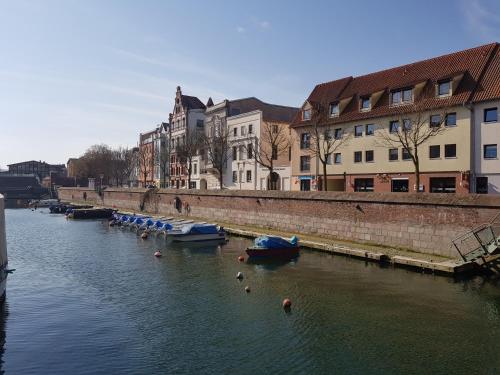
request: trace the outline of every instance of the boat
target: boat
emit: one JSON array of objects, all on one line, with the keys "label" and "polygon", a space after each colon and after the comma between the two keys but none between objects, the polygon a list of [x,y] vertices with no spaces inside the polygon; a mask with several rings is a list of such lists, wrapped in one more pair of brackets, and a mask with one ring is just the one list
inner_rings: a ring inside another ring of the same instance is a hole
[{"label": "boat", "polygon": [[179,227],[168,230],[165,232],[168,240],[169,239],[176,242],[205,241],[212,241],[216,240],[221,241],[226,241],[226,233],[223,227],[214,224],[192,223],[190,224],[186,224]]},{"label": "boat", "polygon": [[70,209],[78,209],[91,208],[94,206],[88,205],[77,205],[60,203],[58,204],[50,205],[49,208],[51,214],[64,214]]},{"label": "boat", "polygon": [[55,205],[59,203],[59,200],[57,199],[44,199],[40,200],[34,200],[29,202],[29,207],[39,208],[40,207],[49,207],[53,205]]},{"label": "boat", "polygon": [[108,219],[113,216],[114,210],[105,208],[94,208],[90,209],[71,209],[72,211],[68,214],[68,218],[73,219]]},{"label": "boat", "polygon": [[2,302],[5,300],[7,276],[11,271],[8,270],[8,265],[6,237],[5,225],[4,202],[4,197],[0,193],[0,301]]},{"label": "boat", "polygon": [[276,236],[262,236],[255,239],[253,246],[247,248],[246,252],[250,258],[284,258],[291,259],[297,257],[299,253],[298,237],[294,236],[289,240]]}]

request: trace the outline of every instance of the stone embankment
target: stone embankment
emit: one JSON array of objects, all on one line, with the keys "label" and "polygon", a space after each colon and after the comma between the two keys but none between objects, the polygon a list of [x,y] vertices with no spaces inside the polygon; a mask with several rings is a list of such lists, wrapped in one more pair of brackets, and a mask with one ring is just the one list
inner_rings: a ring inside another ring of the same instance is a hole
[{"label": "stone embankment", "polygon": [[[100,195],[91,190],[79,188],[59,188],[59,195],[62,200],[90,203],[127,210],[167,216],[178,215],[194,217],[243,227],[252,228],[254,232],[273,231],[299,234],[302,238],[315,237],[311,246],[319,249],[324,245],[325,250],[366,258],[375,257],[379,254],[386,255],[390,262],[424,267],[426,261],[433,264],[427,268],[440,271],[436,263],[443,263],[443,258],[456,259],[458,254],[451,244],[451,240],[475,226],[490,220],[500,211],[500,197],[477,195],[459,196],[442,194],[309,192],[180,190],[158,190],[108,188]],[[375,247],[379,250],[370,249],[368,257],[362,255],[367,252],[366,247]],[[347,245],[338,245],[337,242],[347,242]],[[450,270],[449,263],[445,268]]]}]

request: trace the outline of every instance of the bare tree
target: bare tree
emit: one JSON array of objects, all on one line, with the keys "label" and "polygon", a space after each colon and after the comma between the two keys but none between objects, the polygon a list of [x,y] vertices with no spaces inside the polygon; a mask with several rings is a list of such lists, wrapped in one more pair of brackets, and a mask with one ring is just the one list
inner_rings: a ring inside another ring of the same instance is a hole
[{"label": "bare tree", "polygon": [[187,167],[188,181],[188,189],[192,189],[191,188],[192,166],[193,160],[197,155],[201,145],[201,134],[197,130],[193,130],[193,131],[186,134],[186,138],[181,141],[176,147],[176,153],[181,163]]},{"label": "bare tree", "polygon": [[312,117],[312,123],[310,145],[309,151],[322,164],[322,191],[328,191],[327,176],[327,165],[331,163],[331,159],[334,155],[335,152],[348,143],[353,134],[349,133],[344,133],[341,128],[334,129],[334,125],[328,122],[328,117],[327,108],[323,105],[319,103],[315,105]]},{"label": "bare tree", "polygon": [[389,149],[402,147],[412,161],[414,166],[414,170],[416,185],[416,191],[420,193],[420,149],[422,145],[430,139],[444,132],[447,129],[442,125],[446,120],[447,112],[444,108],[440,114],[430,116],[428,111],[424,111],[420,106],[414,104],[411,110],[394,118],[390,123],[390,127],[389,131],[382,130],[377,132],[377,143]]},{"label": "bare tree", "polygon": [[131,173],[134,166],[133,163],[133,151],[128,148],[119,147],[119,148],[112,150],[112,161],[111,159],[112,166],[112,170],[111,172],[116,184],[116,185],[120,186],[124,184],[124,182],[129,183],[129,177]]},{"label": "bare tree", "polygon": [[229,132],[226,125],[226,120],[218,118],[214,122],[213,127],[209,133],[202,136],[202,144],[204,148],[204,153],[206,153],[207,163],[207,169],[212,169],[216,171],[219,179],[220,189],[223,189],[223,174],[230,156],[229,150],[230,146],[229,139]]},{"label": "bare tree", "polygon": [[139,179],[142,180],[143,187],[147,187],[148,177],[149,174],[153,173],[153,156],[152,145],[140,145],[135,155],[137,166],[138,171]]},{"label": "bare tree", "polygon": [[263,167],[268,169],[269,173],[269,177],[267,186],[268,190],[277,190],[278,188],[279,176],[274,172],[275,164],[281,156],[288,155],[290,147],[292,146],[290,131],[288,125],[284,123],[275,123],[266,121],[262,123],[260,136],[254,137],[251,143],[243,146],[247,153],[249,158],[253,158],[255,162]]}]

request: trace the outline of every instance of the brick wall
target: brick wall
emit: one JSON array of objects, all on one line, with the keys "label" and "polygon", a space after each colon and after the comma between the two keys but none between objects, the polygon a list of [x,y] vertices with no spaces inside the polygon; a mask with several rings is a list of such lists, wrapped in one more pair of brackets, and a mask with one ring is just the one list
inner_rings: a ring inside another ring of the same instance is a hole
[{"label": "brick wall", "polygon": [[[500,212],[500,197],[477,195],[460,196],[451,194],[370,193],[319,192],[239,191],[161,190],[157,192],[142,189],[120,189],[110,188],[104,191],[103,200],[95,194],[87,194],[87,203],[93,199],[103,205],[139,212],[142,203],[146,212],[172,216],[180,213],[175,209],[174,202],[177,196],[183,204],[182,214],[205,218],[210,221],[221,221],[239,224],[273,228],[298,233],[307,233],[335,237],[339,239],[407,248],[415,251],[456,257],[456,252],[451,246],[451,240],[471,227],[490,220]],[[80,200],[85,189],[61,188],[59,192],[61,200]]]}]

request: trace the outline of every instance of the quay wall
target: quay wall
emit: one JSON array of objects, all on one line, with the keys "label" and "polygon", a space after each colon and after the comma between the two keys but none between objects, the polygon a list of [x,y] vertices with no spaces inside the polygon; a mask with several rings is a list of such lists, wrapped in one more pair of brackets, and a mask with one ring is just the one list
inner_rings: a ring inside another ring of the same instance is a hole
[{"label": "quay wall", "polygon": [[299,234],[304,233],[357,242],[403,248],[419,252],[454,257],[459,256],[451,243],[452,239],[478,225],[492,220],[500,211],[500,197],[484,195],[474,195],[460,196],[449,194],[368,193],[320,192],[244,191],[182,190],[171,189],[157,190],[108,188],[100,195],[85,188],[59,188],[59,197],[65,201],[83,202],[83,192],[88,196],[86,202],[125,210],[170,216],[181,214],[205,219],[209,221],[231,223],[293,232]]}]

